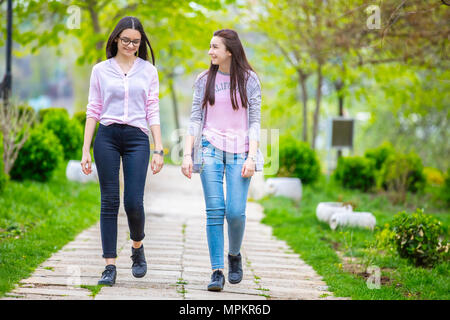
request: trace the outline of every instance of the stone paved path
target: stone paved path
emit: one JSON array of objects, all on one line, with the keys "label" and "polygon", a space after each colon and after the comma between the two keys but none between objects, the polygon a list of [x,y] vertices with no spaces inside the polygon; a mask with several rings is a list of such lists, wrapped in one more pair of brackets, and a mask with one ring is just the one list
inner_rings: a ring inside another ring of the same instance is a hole
[{"label": "stone paved path", "polygon": [[[144,202],[146,213],[146,223],[144,244],[148,267],[148,272],[144,278],[136,279],[131,274],[131,245],[126,217],[121,203],[119,218],[117,273],[116,285],[112,287],[104,287],[93,297],[89,286],[95,286],[104,268],[104,260],[101,256],[101,241],[98,223],[79,234],[76,238],[40,265],[28,279],[23,279],[17,287],[6,295],[3,299],[186,299],[235,299],[239,300],[294,299],[343,299],[334,297],[318,274],[288,247],[286,243],[271,236],[271,228],[259,222],[263,215],[263,208],[257,203],[249,202],[247,206],[247,220],[242,250],[244,277],[241,283],[233,285],[226,282],[223,292],[210,292],[206,290],[211,274],[205,227],[205,207],[199,174],[194,174],[192,180],[185,179],[178,166],[165,165],[162,171],[154,177],[149,169]],[[225,228],[225,252],[227,252],[227,233]],[[225,276],[228,271],[225,265]]]}]

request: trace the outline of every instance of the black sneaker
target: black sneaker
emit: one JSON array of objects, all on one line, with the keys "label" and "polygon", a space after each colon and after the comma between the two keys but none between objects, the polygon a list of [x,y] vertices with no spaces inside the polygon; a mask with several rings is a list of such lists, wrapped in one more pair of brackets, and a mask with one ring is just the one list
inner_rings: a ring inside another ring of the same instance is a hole
[{"label": "black sneaker", "polygon": [[140,248],[136,249],[132,247],[132,253],[131,258],[133,262],[132,267],[132,273],[134,277],[139,278],[144,277],[147,271],[147,264],[145,258],[144,252],[144,248],[143,243]]},{"label": "black sneaker", "polygon": [[117,274],[115,265],[114,265],[111,264],[106,266],[104,271],[102,272],[102,276],[100,280],[98,282],[99,285],[107,285],[111,286],[115,284],[116,276]]},{"label": "black sneaker", "polygon": [[223,289],[225,282],[225,278],[222,272],[223,271],[217,270],[215,271],[214,271],[211,277],[211,281],[207,287],[208,291],[220,291]]},{"label": "black sneaker", "polygon": [[229,265],[228,279],[231,284],[235,284],[240,283],[243,277],[242,262],[242,257],[240,253],[236,256],[233,256],[229,254],[228,255],[228,267]]}]

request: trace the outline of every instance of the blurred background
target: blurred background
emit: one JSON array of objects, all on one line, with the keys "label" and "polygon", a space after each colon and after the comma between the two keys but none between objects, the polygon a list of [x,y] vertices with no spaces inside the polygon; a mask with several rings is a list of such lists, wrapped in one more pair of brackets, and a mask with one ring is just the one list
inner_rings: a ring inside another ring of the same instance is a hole
[{"label": "blurred background", "polygon": [[[448,165],[449,151],[449,131],[447,127],[449,107],[448,34],[449,8],[440,1],[257,1],[160,1],[13,1],[13,22],[12,95],[38,110],[51,107],[66,108],[70,115],[86,109],[90,71],[95,63],[105,59],[105,44],[117,21],[128,14],[141,20],[154,48],[161,86],[161,126],[166,147],[171,146],[170,134],[177,127],[186,128],[190,113],[193,81],[198,73],[209,67],[208,48],[213,32],[221,28],[233,28],[240,34],[250,62],[257,72],[263,84],[262,115],[262,128],[279,128],[280,135],[287,134],[306,142],[324,158],[327,154],[327,118],[342,115],[355,119],[353,150],[343,149],[344,154],[362,155],[366,149],[376,147],[386,140],[405,152],[414,151],[422,158],[424,165],[444,171]],[[0,74],[5,75],[5,35],[0,42]],[[6,1],[1,1],[2,33],[6,34]],[[332,152],[334,163],[338,153]]]}]

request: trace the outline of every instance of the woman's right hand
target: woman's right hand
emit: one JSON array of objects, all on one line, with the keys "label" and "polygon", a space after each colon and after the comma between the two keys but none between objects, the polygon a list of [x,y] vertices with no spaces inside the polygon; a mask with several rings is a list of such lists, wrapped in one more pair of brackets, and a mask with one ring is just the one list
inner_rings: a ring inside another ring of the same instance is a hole
[{"label": "woman's right hand", "polygon": [[192,159],[190,155],[185,155],[183,158],[183,160],[181,168],[182,172],[187,178],[191,179],[192,175],[193,165]]},{"label": "woman's right hand", "polygon": [[[83,153],[81,162],[82,170],[85,175],[90,175],[88,174],[92,173],[92,163],[90,153],[91,152],[83,150]],[[87,164],[87,168],[86,166]]]}]

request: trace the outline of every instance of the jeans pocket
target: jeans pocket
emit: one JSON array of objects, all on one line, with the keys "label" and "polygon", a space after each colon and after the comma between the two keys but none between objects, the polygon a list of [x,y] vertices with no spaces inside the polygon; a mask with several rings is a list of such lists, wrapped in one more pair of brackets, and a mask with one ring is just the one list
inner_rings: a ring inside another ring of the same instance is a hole
[{"label": "jeans pocket", "polygon": [[212,156],[213,152],[211,151],[213,151],[211,147],[209,146],[211,145],[205,145],[207,146],[202,146],[202,153],[203,157],[208,156]]},{"label": "jeans pocket", "polygon": [[138,134],[147,139],[150,137],[140,128],[137,128],[137,130]]}]

